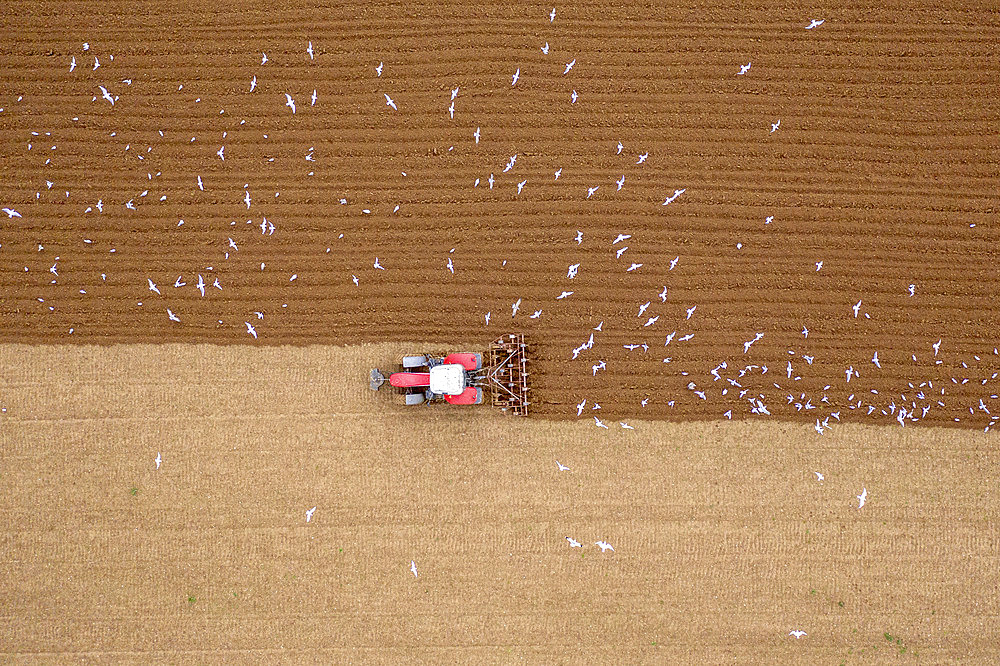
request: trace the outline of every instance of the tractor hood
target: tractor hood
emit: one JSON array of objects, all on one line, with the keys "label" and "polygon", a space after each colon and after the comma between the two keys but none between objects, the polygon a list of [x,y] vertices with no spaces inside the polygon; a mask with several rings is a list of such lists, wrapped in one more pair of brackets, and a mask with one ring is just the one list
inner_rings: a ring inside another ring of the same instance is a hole
[{"label": "tractor hood", "polygon": [[434,394],[457,395],[462,394],[466,387],[466,377],[464,367],[460,364],[442,364],[430,368],[430,381],[429,388]]}]

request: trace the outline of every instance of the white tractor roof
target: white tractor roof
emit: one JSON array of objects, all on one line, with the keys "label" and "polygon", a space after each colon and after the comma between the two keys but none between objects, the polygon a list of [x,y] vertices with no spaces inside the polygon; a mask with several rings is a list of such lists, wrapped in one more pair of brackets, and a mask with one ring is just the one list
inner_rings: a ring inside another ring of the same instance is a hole
[{"label": "white tractor roof", "polygon": [[434,393],[438,394],[457,395],[463,393],[466,387],[465,370],[461,364],[444,364],[435,366],[430,369],[430,390]]}]

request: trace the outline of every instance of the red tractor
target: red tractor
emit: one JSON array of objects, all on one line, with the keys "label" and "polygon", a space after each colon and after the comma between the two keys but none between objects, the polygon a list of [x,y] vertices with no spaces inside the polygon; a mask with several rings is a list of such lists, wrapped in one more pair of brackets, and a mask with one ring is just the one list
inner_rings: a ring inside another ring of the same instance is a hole
[{"label": "red tractor", "polygon": [[[522,335],[507,335],[491,344],[487,366],[483,365],[483,355],[476,352],[451,353],[443,357],[427,355],[403,355],[400,371],[389,374],[388,383],[403,395],[405,405],[418,405],[442,400],[453,405],[469,405],[483,403],[483,388],[489,388],[493,395],[492,403],[505,411],[509,410],[518,415],[527,415],[527,394],[526,347]],[[370,372],[370,388],[377,391],[386,381],[386,376],[377,367]]]}]

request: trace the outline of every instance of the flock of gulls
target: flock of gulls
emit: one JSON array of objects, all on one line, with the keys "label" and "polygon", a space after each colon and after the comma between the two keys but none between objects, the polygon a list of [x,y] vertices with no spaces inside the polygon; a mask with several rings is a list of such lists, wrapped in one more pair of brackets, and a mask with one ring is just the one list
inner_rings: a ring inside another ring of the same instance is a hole
[{"label": "flock of gulls", "polygon": [[[873,349],[868,370],[852,364],[843,369],[844,383],[858,382],[858,389],[844,405],[833,407],[826,395],[810,395],[793,389],[795,384],[813,363],[815,357],[790,349],[786,367],[776,368],[740,361],[768,333],[758,332],[743,343],[741,349],[734,349],[732,358],[719,361],[710,371],[712,384],[700,385],[692,380],[686,387],[699,400],[741,401],[747,404],[751,414],[764,416],[771,415],[771,400],[762,393],[744,389],[742,380],[751,375],[768,375],[785,406],[800,412],[816,411],[815,430],[820,436],[834,426],[830,419],[840,423],[842,412],[855,411],[869,415],[893,416],[901,426],[920,420],[937,407],[944,407],[948,385],[937,385],[931,380],[908,383],[908,390],[897,395],[883,396],[873,389],[865,390],[861,385],[862,374],[879,372],[882,368],[878,350]],[[685,317],[671,324],[666,314],[656,310],[669,302],[670,288],[665,284],[660,292],[654,293],[643,303],[636,303],[636,340],[622,346],[630,353],[661,353],[663,364],[673,363],[676,355],[683,355],[684,344],[694,338],[695,333],[684,330],[686,323],[697,316],[697,304],[684,305]],[[184,313],[176,306],[170,308],[170,291],[185,288],[194,288],[204,298],[209,290],[224,290],[219,278],[212,275],[213,267],[209,266],[195,277],[180,275],[163,286],[164,276],[148,276],[142,286],[151,302],[138,301],[138,306],[158,308],[169,322],[183,322]],[[593,377],[607,369],[607,362],[598,355],[599,337],[604,331],[602,320],[584,335],[580,344],[567,352],[567,360],[586,359]],[[528,179],[515,176],[519,154],[513,154],[498,175],[494,172],[475,180],[474,187],[503,187],[499,179],[508,175],[520,196],[529,185]],[[625,274],[643,271],[644,263],[631,261],[628,256],[630,245],[638,241],[630,234],[619,234],[606,240]],[[114,107],[133,81],[129,77],[97,86],[91,102]],[[133,211],[144,202],[149,192],[148,188],[125,201],[105,203],[101,198],[85,207],[85,214],[102,213],[105,206],[116,205]],[[585,409],[597,428],[610,429],[608,423],[593,413],[601,409],[601,405],[584,397],[575,407],[577,417],[583,417]],[[568,265],[566,277],[568,288],[553,296],[553,303],[574,297],[571,281],[586,269],[582,261]],[[973,405],[968,405],[969,414],[986,413],[989,422],[984,431],[988,431],[1000,417],[1000,408],[994,416],[986,400],[996,400],[998,395],[992,394]],[[579,192],[582,198],[591,199],[604,187],[620,192],[627,182],[625,173],[610,183],[596,183]],[[264,312],[254,311],[237,325],[245,328],[245,335],[256,340],[264,318]],[[233,253],[240,252],[236,231],[219,239],[219,259],[226,262]],[[378,92],[384,99],[384,111],[390,113],[405,113],[405,101],[393,97],[392,91]],[[74,55],[68,65],[70,72],[85,65],[95,71],[103,66],[96,54],[78,60]],[[661,206],[679,205],[688,187],[670,185]],[[10,221],[31,215],[31,208],[9,204],[0,208]],[[300,112],[303,102],[296,100],[291,92],[284,92],[276,103],[283,102],[291,115]],[[948,346],[942,336],[930,349],[920,351],[920,355],[940,364],[938,354]],[[863,308],[863,299],[859,298],[856,303],[844,305],[844,317],[871,317]],[[42,149],[51,136],[51,132],[33,132],[27,150]],[[277,226],[262,215],[259,224],[247,219],[262,235],[269,236],[275,233]],[[450,89],[447,110],[450,118],[454,119],[461,86]],[[244,187],[240,201],[251,212],[254,200],[249,182]],[[733,76],[750,76],[752,69],[752,62],[734,64]],[[579,66],[574,58],[560,65],[562,76],[569,77]],[[209,150],[223,163],[226,159],[225,132],[219,146]],[[603,553],[615,553],[612,543],[599,539],[592,542]],[[510,86],[517,86],[522,79],[521,67],[516,67],[510,74]],[[582,95],[569,83],[567,101],[575,105]],[[651,158],[649,151],[633,154],[635,165],[641,166]],[[487,138],[481,127],[476,127],[469,140],[478,144]],[[531,308],[530,319],[539,319],[548,306],[543,303]],[[683,264],[683,256],[677,255],[666,266],[667,274]],[[863,509],[868,499],[867,487],[857,495],[857,509]],[[204,192],[206,184],[200,174],[192,177],[192,186]],[[55,256],[50,270],[55,284],[59,277],[59,257]],[[381,61],[371,69],[373,78],[380,79],[386,64]],[[511,304],[511,319],[515,319],[522,308],[523,298]],[[124,149],[140,161],[145,159],[143,152],[128,145]],[[304,47],[303,57],[315,58],[314,44],[310,41]],[[584,543],[568,535],[566,540],[570,548],[585,548]],[[246,84],[251,94],[258,88],[258,78],[256,74]],[[815,30],[824,24],[824,20],[811,20],[804,30]],[[781,130],[781,119],[775,119],[770,125],[770,135]],[[308,96],[308,106],[317,105],[318,95],[316,88]],[[310,524],[317,510],[315,506],[305,512],[305,522]],[[444,268],[454,275],[456,267],[450,255]],[[584,241],[584,233],[578,230],[571,241],[579,245]],[[611,149],[620,157],[626,147],[620,141]],[[951,377],[951,384],[967,384],[971,378]],[[807,636],[806,631],[794,630],[788,634],[796,639]],[[548,55],[552,47],[547,41],[539,46],[543,54]],[[911,283],[907,290],[909,297],[916,297],[917,285]],[[731,407],[719,413],[723,418],[732,419],[733,411]],[[386,270],[376,255],[372,267],[376,270]],[[556,461],[558,472],[571,472],[570,467]],[[415,578],[419,575],[415,561],[410,561],[410,571]],[[158,451],[154,461],[157,471],[164,460]],[[626,421],[618,421],[622,430],[635,430]],[[493,314],[491,310],[484,315],[485,325],[490,325]],[[808,339],[809,330],[803,325],[801,333],[803,342]],[[821,471],[815,471],[817,483],[822,483],[825,477]],[[303,159],[312,163],[314,150],[310,149]],[[558,181],[562,172],[562,167],[552,173],[552,179]],[[551,24],[557,16],[554,7],[547,16]],[[267,53],[261,53],[260,66],[268,64]],[[349,279],[358,287],[361,279],[353,273]],[[822,271],[824,261],[815,262],[815,271]],[[767,216],[763,224],[771,224],[775,216]],[[90,52],[90,44],[83,44],[83,53]],[[112,63],[115,57],[109,54],[104,61]],[[52,190],[54,183],[46,180],[47,189]],[[645,408],[649,399],[642,399],[641,405]],[[265,270],[266,262],[260,262],[260,270]],[[291,274],[289,281],[296,281],[297,275]],[[36,300],[45,305],[45,299],[40,296]],[[148,173],[148,180],[153,182],[154,174]],[[45,246],[38,244],[38,252],[42,252]],[[997,379],[995,371],[989,379]],[[667,406],[675,406],[672,399]],[[182,218],[177,225],[185,224]]]}]

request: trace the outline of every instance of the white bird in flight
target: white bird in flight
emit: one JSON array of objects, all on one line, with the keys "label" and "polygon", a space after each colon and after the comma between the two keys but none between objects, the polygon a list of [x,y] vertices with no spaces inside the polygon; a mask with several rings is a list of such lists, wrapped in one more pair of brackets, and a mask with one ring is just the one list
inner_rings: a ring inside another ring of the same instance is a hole
[{"label": "white bird in flight", "polygon": [[199,174],[197,177],[197,182],[198,186],[201,191],[204,191],[204,188],[201,176]]},{"label": "white bird in flight", "polygon": [[569,467],[562,464],[557,460],[556,460],[559,471],[569,471],[570,469]]},{"label": "white bird in flight", "polygon": [[315,106],[317,99],[317,91],[315,88],[311,96],[311,106]]},{"label": "white bird in flight", "polygon": [[569,543],[570,547],[582,547],[582,544],[568,536],[567,535],[566,539]]},{"label": "white bird in flight", "polygon": [[636,429],[634,427],[630,425],[625,422],[620,422],[620,425],[622,429],[632,430]]},{"label": "white bird in flight", "polygon": [[661,302],[666,302],[667,296],[667,288],[665,285],[662,292],[658,295],[661,300]]},{"label": "white bird in flight", "polygon": [[520,73],[519,67],[514,74],[512,78],[512,82],[511,84],[513,87],[517,83]]},{"label": "white bird in flight", "polygon": [[857,499],[859,500],[859,504],[858,508],[860,509],[865,505],[868,493],[866,488],[864,488],[861,494],[857,495]]},{"label": "white bird in flight", "polygon": [[460,87],[456,87],[456,88],[451,90],[451,100],[454,100],[457,96],[458,93],[460,89]]},{"label": "white bird in flight", "polygon": [[616,251],[616,258],[620,258],[623,253],[629,249],[629,246],[623,246],[623,247]]},{"label": "white bird in flight", "polygon": [[659,317],[659,315],[657,315],[657,316],[649,318],[647,322],[644,325],[645,328],[654,324],[658,321]]},{"label": "white bird in flight", "polygon": [[314,507],[306,511],[306,522],[309,523],[317,507],[315,505]]},{"label": "white bird in flight", "polygon": [[877,350],[875,352],[872,359],[873,364],[880,369],[881,369],[880,360],[879,362]]},{"label": "white bird in flight", "polygon": [[2,210],[3,213],[7,214],[9,219],[16,217],[21,219],[22,215],[19,212],[11,208],[4,207]]},{"label": "white bird in flight", "polygon": [[624,184],[625,180],[625,175],[623,174],[620,179],[616,182],[617,186],[617,190],[615,191],[620,191],[622,188]]},{"label": "white bird in flight", "polygon": [[931,346],[934,350],[934,356],[936,357],[938,354],[942,341],[941,339],[936,343]]},{"label": "white bird in flight", "polygon": [[599,427],[603,428],[608,429],[608,426],[595,416],[594,418],[596,427]]},{"label": "white bird in flight", "polygon": [[821,270],[822,267],[824,262],[822,261],[820,261],[815,263],[817,272]]},{"label": "white bird in flight", "polygon": [[575,103],[578,99],[578,95],[574,88],[571,93],[571,103]]},{"label": "white bird in flight", "polygon": [[608,550],[614,551],[612,545],[604,541],[598,541],[594,543],[601,548],[602,553]]},{"label": "white bird in flight", "polygon": [[223,144],[217,152],[217,156],[219,156],[222,161],[225,161],[224,153],[225,147]]},{"label": "white bird in flight", "polygon": [[651,301],[647,301],[647,302],[639,307],[638,315],[636,316],[641,317],[646,310],[651,305]]},{"label": "white bird in flight", "polygon": [[855,318],[857,318],[862,301],[860,300],[852,307],[854,314]]},{"label": "white bird in flight", "polygon": [[110,102],[112,106],[116,103],[114,99],[105,87],[99,85],[98,86],[102,93],[102,97]]},{"label": "white bird in flight", "polygon": [[626,272],[631,272],[638,269],[642,267],[644,265],[641,263],[635,263],[633,262],[627,270],[626,268]]},{"label": "white bird in flight", "polygon": [[228,239],[229,243],[229,247],[233,248],[233,249],[238,251],[238,249],[237,245],[234,240],[230,237]]},{"label": "white bird in flight", "polygon": [[587,198],[589,199],[599,188],[599,186],[594,186],[596,187],[588,187],[588,193]]},{"label": "white bird in flight", "polygon": [[252,335],[256,340],[258,338],[257,333],[255,329],[249,322],[245,322],[247,329],[248,334]]},{"label": "white bird in flight", "polygon": [[384,93],[384,96],[386,100],[386,105],[391,107],[394,110],[398,110],[396,105],[394,101],[391,99],[389,95]]},{"label": "white bird in flight", "polygon": [[375,71],[376,71],[378,77],[380,77],[382,72],[383,66],[383,62],[380,61],[379,66],[375,67]]},{"label": "white bird in flight", "polygon": [[563,291],[560,295],[556,297],[556,300],[560,300],[565,298],[574,293],[573,291]]},{"label": "white bird in flight", "polygon": [[679,260],[679,256],[675,257],[670,263],[670,265],[669,270],[673,270]]},{"label": "white bird in flight", "polygon": [[585,398],[582,402],[577,405],[577,415],[580,416],[585,405],[587,402]]},{"label": "white bird in flight", "polygon": [[177,316],[173,314],[171,310],[169,308],[167,309],[168,317],[171,321],[180,322],[180,320]]},{"label": "white bird in flight", "polygon": [[616,245],[618,243],[631,238],[631,234],[619,234],[613,242],[612,245]]},{"label": "white bird in flight", "polygon": [[579,230],[578,229],[577,234],[577,235],[574,240],[576,241],[578,245],[582,243],[583,237],[583,232]]},{"label": "white bird in flight", "polygon": [[686,310],[687,314],[687,315],[686,319],[689,320],[693,314],[697,307],[697,305],[696,305]]},{"label": "white bird in flight", "polygon": [[262,58],[261,65],[266,64],[266,63],[268,60],[266,53],[262,52]]},{"label": "white bird in flight", "polygon": [[295,115],[296,110],[295,103],[293,99],[289,93],[285,93],[286,101],[286,106],[290,108]]},{"label": "white bird in flight", "polygon": [[537,319],[542,314],[542,310],[541,309],[534,312],[532,312],[534,313],[528,317],[532,319]]},{"label": "white bird in flight", "polygon": [[149,290],[161,295],[162,295],[159,290],[157,286],[151,279],[147,278],[147,279],[149,286]]},{"label": "white bird in flight", "polygon": [[156,467],[157,471],[160,468],[162,460],[160,452],[158,452],[156,457],[154,460]]},{"label": "white bird in flight", "polygon": [[779,128],[780,124],[780,118],[779,120],[771,125],[771,132],[769,133],[773,133]]},{"label": "white bird in flight", "polygon": [[558,180],[561,174],[562,168],[561,168],[554,172],[555,178],[555,180]]},{"label": "white bird in flight", "polygon": [[550,23],[554,21],[554,18],[556,14],[556,11],[554,7],[553,7],[549,16],[550,18]]},{"label": "white bird in flight", "polygon": [[620,155],[623,149],[623,144],[619,141],[617,144],[617,152],[616,154]]},{"label": "white bird in flight", "polygon": [[523,300],[519,298],[517,301],[512,304],[512,318],[515,316],[520,307],[522,301]]},{"label": "white bird in flight", "polygon": [[256,76],[254,75],[251,82],[249,91],[252,92],[255,90],[257,84],[256,80]]},{"label": "white bird in flight", "polygon": [[410,570],[413,574],[415,578],[418,577],[417,567],[416,567],[415,563],[412,559],[411,562]]},{"label": "white bird in flight", "polygon": [[449,271],[453,274],[454,274],[454,268],[452,259],[449,257],[447,264],[447,267]]},{"label": "white bird in flight", "polygon": [[817,476],[817,480],[820,482],[824,481],[825,478],[823,474],[819,472],[815,472],[813,473]]},{"label": "white bird in flight", "polygon": [[527,181],[527,179],[525,179],[517,184],[517,193],[520,194],[523,188]]},{"label": "white bird in flight", "polygon": [[204,297],[205,293],[205,282],[204,282],[201,274],[198,274],[198,283],[195,288],[201,292],[201,296]]},{"label": "white bird in flight", "polygon": [[577,276],[579,267],[580,267],[580,263],[569,265],[568,270],[567,278],[572,279]]},{"label": "white bird in flight", "polygon": [[313,47],[311,41],[309,41],[308,46],[306,50],[310,57],[310,61],[314,59],[314,55]]},{"label": "white bird in flight", "polygon": [[478,144],[480,139],[480,127],[477,127],[477,128],[473,135],[475,139],[476,144]]},{"label": "white bird in flight", "polygon": [[380,263],[378,257],[376,257],[373,266],[373,268],[383,270],[385,270],[383,266],[382,267]]},{"label": "white bird in flight", "polygon": [[798,630],[794,630],[789,632],[789,636],[793,636],[797,639],[807,635],[808,634],[804,631]]},{"label": "white bird in flight", "polygon": [[549,46],[547,41],[542,48],[541,46],[541,49],[542,53],[547,55],[549,50]]},{"label": "white bird in flight", "polygon": [[813,29],[823,24],[826,20],[820,20],[812,19],[809,25],[804,28],[808,30]]},{"label": "white bird in flight", "polygon": [[639,154],[639,158],[636,164],[642,164],[648,157],[648,152],[640,155]]},{"label": "white bird in flight", "polygon": [[686,191],[686,188],[682,189],[676,189],[672,196],[667,197],[665,201],[662,205],[664,206],[668,205],[678,198],[682,194]]},{"label": "white bird in flight", "polygon": [[74,57],[73,55],[71,62],[70,70],[68,71],[72,72],[75,69],[76,65],[75,55]]},{"label": "white bird in flight", "polygon": [[576,61],[574,58],[572,61],[566,64],[566,68],[564,72],[564,75],[569,73],[568,72],[574,67]]},{"label": "white bird in flight", "polygon": [[455,110],[454,102],[451,102],[449,109],[450,119],[454,119],[454,108]]},{"label": "white bird in flight", "polygon": [[745,65],[742,65],[738,74],[739,75],[744,75],[750,70],[751,66],[751,62],[749,62]]}]

